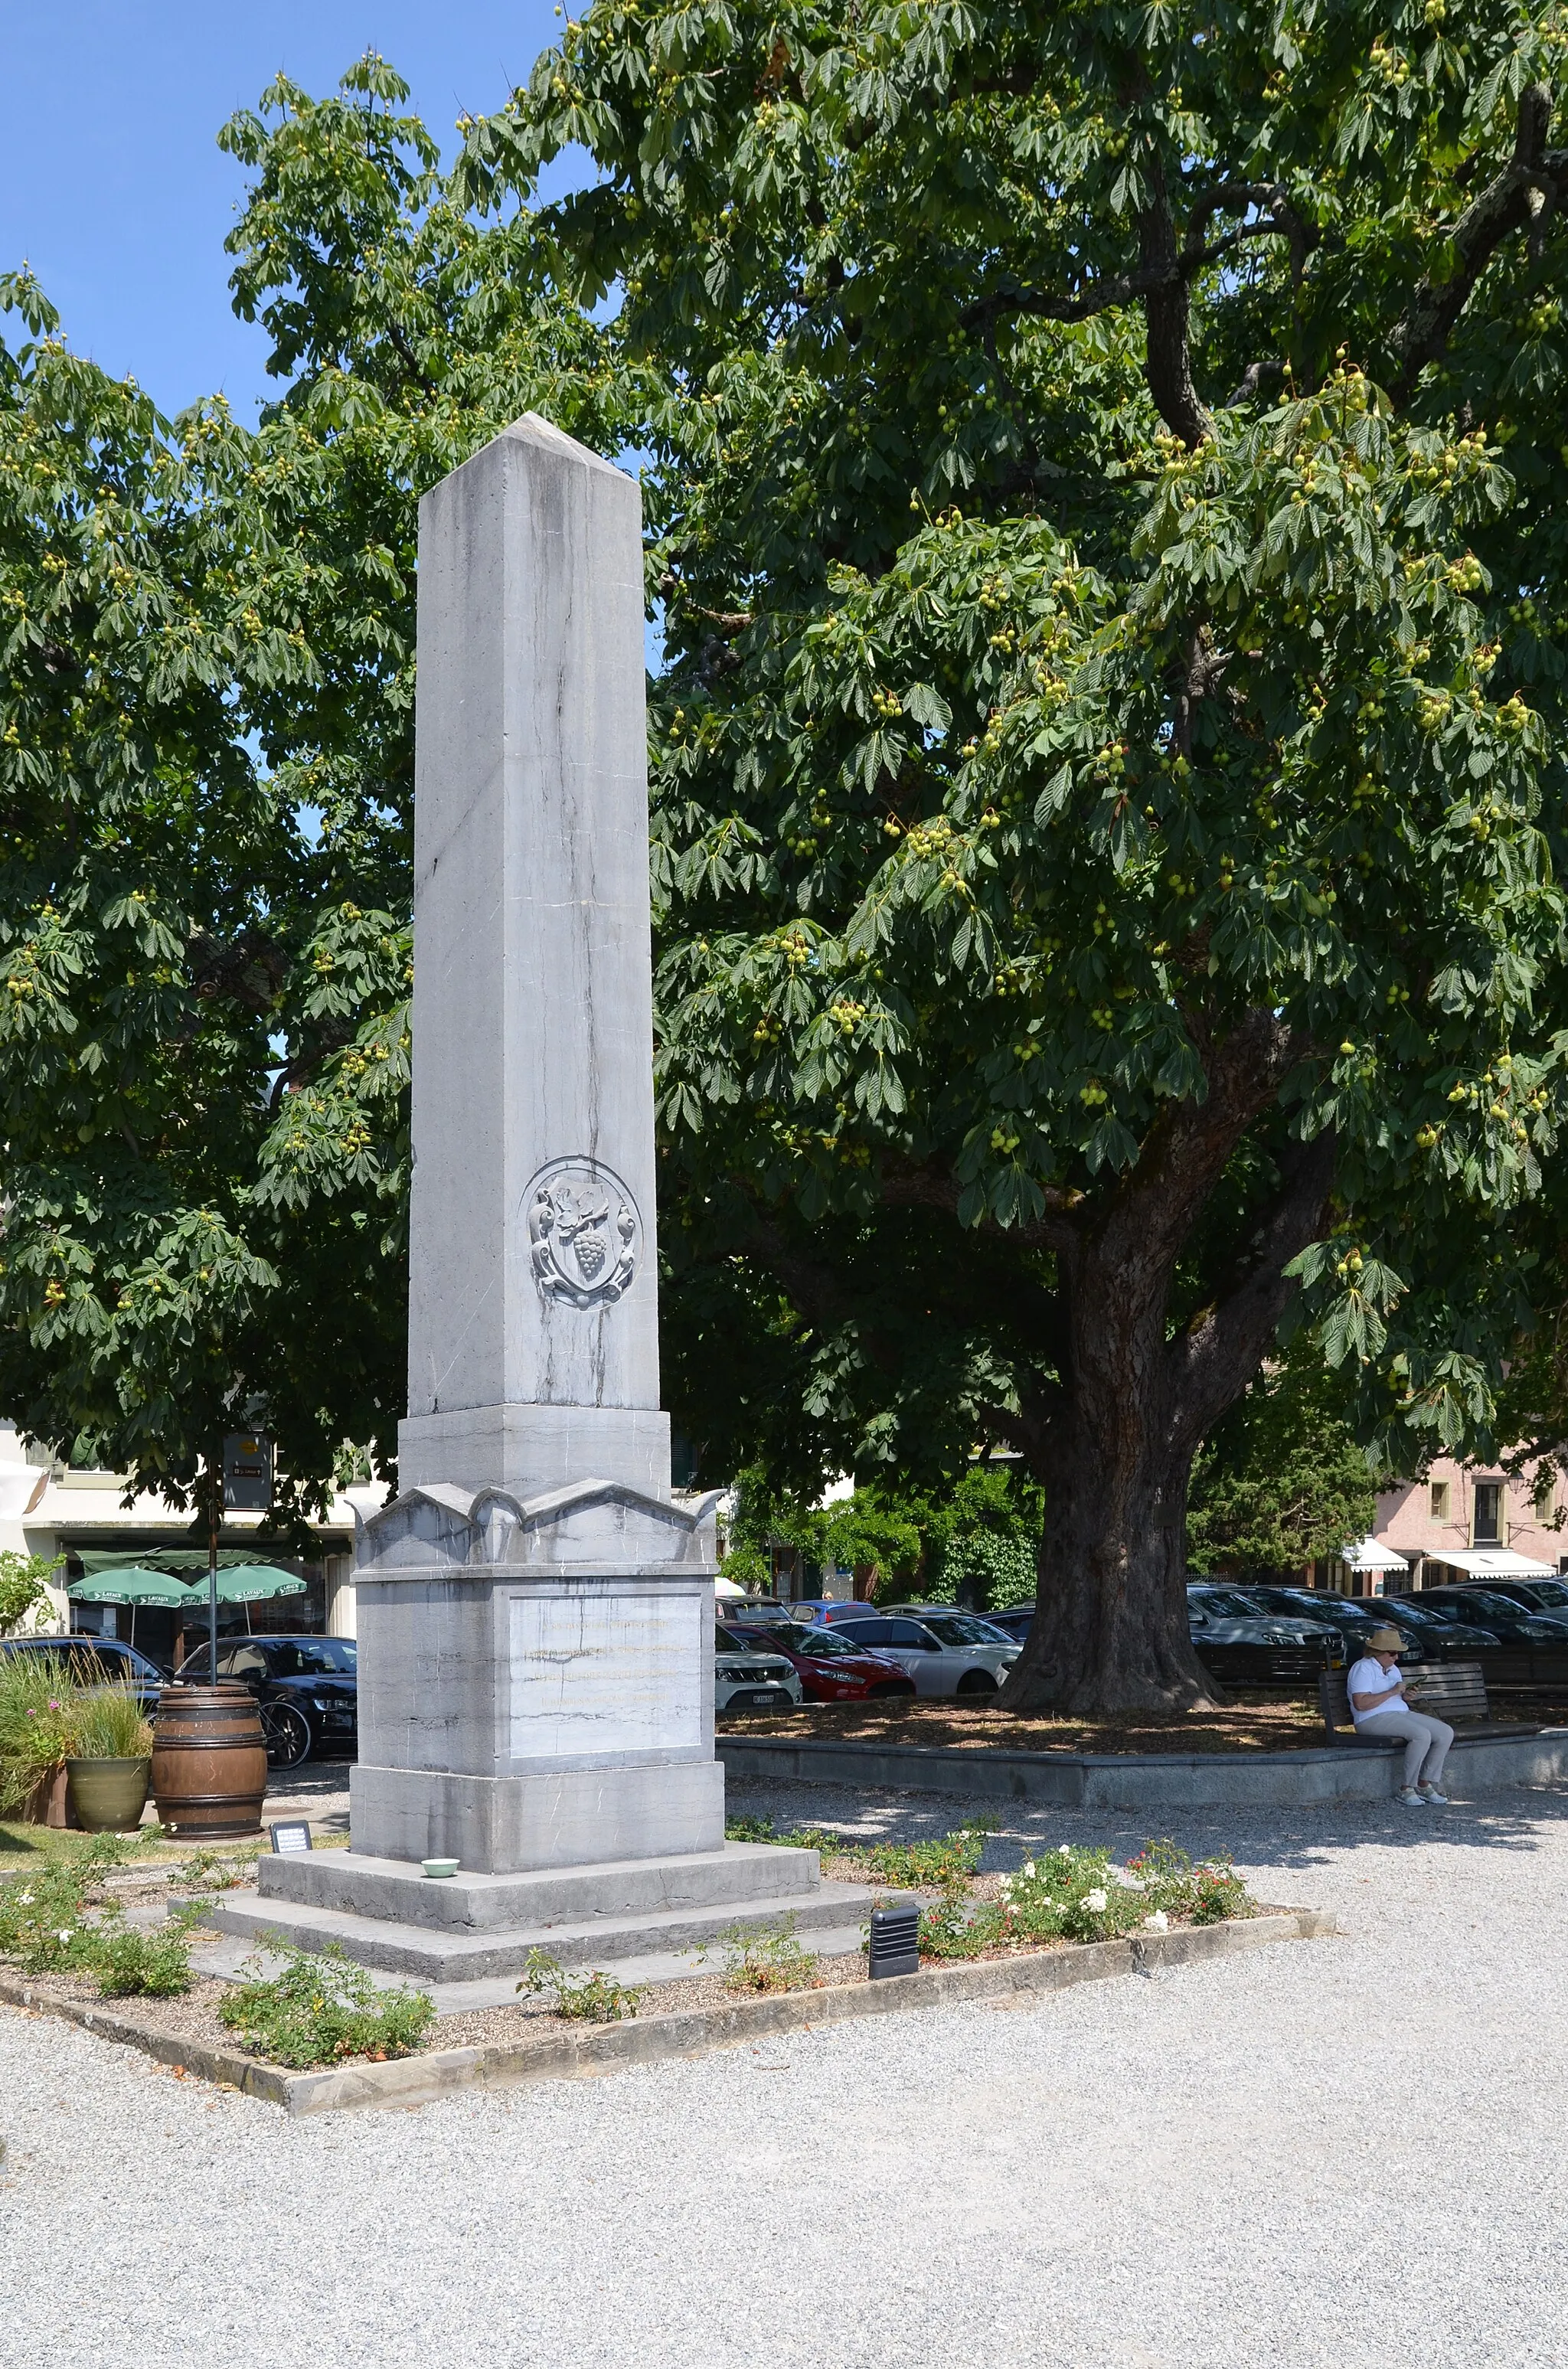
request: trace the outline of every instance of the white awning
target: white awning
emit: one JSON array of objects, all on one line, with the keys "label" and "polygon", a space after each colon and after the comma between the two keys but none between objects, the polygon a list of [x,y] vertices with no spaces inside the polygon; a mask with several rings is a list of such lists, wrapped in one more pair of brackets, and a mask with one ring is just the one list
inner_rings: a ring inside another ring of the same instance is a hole
[{"label": "white awning", "polygon": [[1553,1565],[1528,1558],[1509,1550],[1495,1548],[1465,1551],[1448,1551],[1428,1554],[1426,1559],[1460,1571],[1468,1577],[1481,1581],[1490,1577],[1521,1579],[1555,1578],[1559,1575]]},{"label": "white awning", "polygon": [[746,1590],[738,1584],[721,1574],[715,1578],[715,1598],[721,1602],[745,1601]]},{"label": "white awning", "polygon": [[1341,1558],[1349,1570],[1365,1573],[1410,1569],[1409,1557],[1382,1546],[1375,1537],[1368,1536],[1343,1549]]}]

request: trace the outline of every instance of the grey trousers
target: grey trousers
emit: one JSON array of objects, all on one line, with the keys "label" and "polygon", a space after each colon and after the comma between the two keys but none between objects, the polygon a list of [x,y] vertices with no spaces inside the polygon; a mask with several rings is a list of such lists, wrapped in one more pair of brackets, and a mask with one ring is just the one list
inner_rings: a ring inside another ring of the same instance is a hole
[{"label": "grey trousers", "polygon": [[1363,1722],[1359,1733],[1379,1739],[1386,1737],[1405,1740],[1406,1745],[1402,1782],[1407,1789],[1422,1781],[1437,1783],[1455,1732],[1443,1721],[1411,1709],[1379,1713]]}]

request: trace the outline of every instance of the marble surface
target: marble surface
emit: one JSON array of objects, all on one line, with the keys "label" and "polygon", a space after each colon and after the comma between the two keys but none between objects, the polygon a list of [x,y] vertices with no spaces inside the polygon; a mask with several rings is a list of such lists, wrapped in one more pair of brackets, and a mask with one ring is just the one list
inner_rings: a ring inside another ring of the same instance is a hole
[{"label": "marble surface", "polygon": [[[657,1411],[658,1395],[640,491],[634,480],[531,414],[510,427],[425,496],[420,507],[409,1392],[410,1467],[404,1477],[547,1486],[582,1474],[557,1453],[545,1475],[529,1469],[531,1425],[498,1422],[500,1411],[532,1406]],[[420,1425],[473,1411],[485,1452],[473,1458],[448,1430],[438,1460]],[[631,1470],[604,1474],[648,1482],[648,1440],[626,1434]]]},{"label": "marble surface", "polygon": [[564,1759],[700,1751],[704,1742],[703,1661],[712,1656],[710,1618],[704,1636],[704,1601],[693,1593],[608,1588],[566,1592],[534,1588],[511,1596],[509,1632],[511,1757],[514,1768]]}]

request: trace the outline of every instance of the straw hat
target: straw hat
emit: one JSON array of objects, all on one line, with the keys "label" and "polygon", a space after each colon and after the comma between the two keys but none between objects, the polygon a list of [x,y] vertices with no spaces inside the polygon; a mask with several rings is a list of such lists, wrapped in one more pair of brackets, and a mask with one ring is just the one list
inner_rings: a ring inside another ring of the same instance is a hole
[{"label": "straw hat", "polygon": [[1387,1652],[1397,1654],[1405,1651],[1405,1642],[1399,1632],[1388,1626],[1382,1626],[1372,1631],[1366,1641],[1368,1652]]}]

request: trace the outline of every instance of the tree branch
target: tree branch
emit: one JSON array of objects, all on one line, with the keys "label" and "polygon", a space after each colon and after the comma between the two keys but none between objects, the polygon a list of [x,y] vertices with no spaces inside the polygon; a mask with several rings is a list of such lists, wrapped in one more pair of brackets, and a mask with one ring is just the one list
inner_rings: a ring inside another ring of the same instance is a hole
[{"label": "tree branch", "polygon": [[[921,1207],[936,1209],[956,1220],[961,1187],[950,1170],[937,1165],[905,1165],[890,1162],[884,1165],[880,1184],[880,1198],[887,1207]],[[985,1218],[972,1230],[1025,1247],[1062,1250],[1073,1246],[1081,1237],[1076,1214],[1086,1201],[1082,1193],[1047,1186],[1042,1188],[1049,1214],[1024,1225],[1003,1229]]]},{"label": "tree branch", "polygon": [[1169,1346],[1166,1356],[1171,1375],[1172,1447],[1185,1456],[1192,1453],[1258,1367],[1299,1285],[1283,1269],[1322,1232],[1333,1178],[1337,1144],[1331,1129],[1309,1144],[1297,1145],[1281,1163],[1285,1180],[1281,1193],[1254,1232],[1251,1263],[1241,1283],[1217,1306],[1206,1310]]},{"label": "tree branch", "polygon": [[1393,391],[1399,402],[1408,402],[1424,367],[1441,357],[1465,306],[1494,255],[1510,234],[1525,228],[1529,234],[1532,257],[1539,256],[1548,220],[1568,187],[1568,151],[1544,151],[1551,109],[1551,93],[1544,84],[1531,84],[1520,93],[1514,152],[1509,161],[1464,212],[1445,244],[1453,267],[1439,280],[1428,274],[1421,282],[1391,341],[1401,366]]},{"label": "tree branch", "polygon": [[1195,1211],[1203,1207],[1247,1127],[1275,1101],[1289,1070],[1310,1050],[1310,1039],[1267,1011],[1254,1010],[1244,1014],[1204,1060],[1208,1090],[1205,1100],[1184,1102],[1149,1132],[1141,1153],[1100,1226],[1096,1262],[1111,1257],[1150,1271],[1169,1270],[1185,1239]]}]

